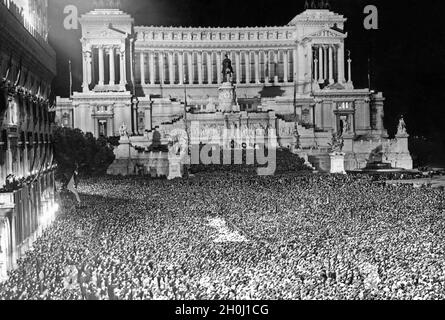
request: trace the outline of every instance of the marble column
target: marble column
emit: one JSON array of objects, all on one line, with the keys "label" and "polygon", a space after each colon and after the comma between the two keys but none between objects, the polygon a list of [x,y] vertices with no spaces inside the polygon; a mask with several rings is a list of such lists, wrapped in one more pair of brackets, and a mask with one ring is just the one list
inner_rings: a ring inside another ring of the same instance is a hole
[{"label": "marble column", "polygon": [[212,52],[208,51],[206,54],[207,62],[207,82],[208,84],[212,84],[213,82],[213,65],[212,56],[213,58]]},{"label": "marble column", "polygon": [[305,72],[306,68],[305,63],[305,48],[304,44],[300,44],[298,48],[298,82],[300,83],[304,83],[305,79]]},{"label": "marble column", "polygon": [[188,82],[189,84],[193,84],[194,83],[193,74],[193,59],[192,61],[193,56],[193,52],[187,52],[188,64]]},{"label": "marble column", "polygon": [[102,86],[104,85],[104,50],[102,46],[101,45],[98,49],[99,70],[99,85]]},{"label": "marble column", "polygon": [[179,84],[182,85],[184,84],[184,54],[183,52],[179,52],[178,55],[178,64],[179,80]]},{"label": "marble column", "polygon": [[318,81],[319,83],[323,83],[324,82],[323,75],[323,49],[321,45],[318,47],[319,53],[318,58],[319,68],[318,73],[319,77]]},{"label": "marble column", "polygon": [[24,154],[24,175],[25,177],[29,175],[28,173],[30,169],[29,167],[30,165],[29,161],[28,148],[26,145],[26,142],[27,138],[25,135],[25,139],[26,139],[24,143],[25,143],[24,150],[23,148]]},{"label": "marble column", "polygon": [[155,77],[155,71],[154,56],[154,52],[152,51],[150,51],[149,56],[149,61],[150,83],[151,85],[155,85],[156,78]]},{"label": "marble column", "polygon": [[288,82],[288,50],[284,50],[283,55],[283,82],[286,83]]},{"label": "marble column", "polygon": [[260,73],[259,56],[259,51],[255,51],[254,53],[255,71],[255,83],[258,84],[260,83]]},{"label": "marble column", "polygon": [[83,91],[84,93],[89,92],[88,80],[88,76],[87,59],[87,52],[83,52],[83,57],[82,61],[83,69],[83,81],[82,85]]},{"label": "marble column", "polygon": [[315,56],[315,58],[313,64],[314,72],[314,76],[313,81],[317,81],[319,77],[318,70],[318,56]]},{"label": "marble column", "polygon": [[199,52],[198,53],[198,82],[201,86],[203,83],[203,52],[201,51]]},{"label": "marble column", "polygon": [[345,83],[345,76],[344,72],[345,68],[344,63],[344,44],[342,43],[340,43],[338,47],[338,56],[337,60],[338,66],[337,65],[338,75],[338,83],[342,84]]},{"label": "marble column", "polygon": [[308,84],[308,82],[312,83],[313,81],[313,63],[314,59],[313,52],[312,44],[309,44],[306,50],[307,50],[308,57],[308,61],[310,65],[308,65],[309,70],[306,73],[306,81]]},{"label": "marble column", "polygon": [[144,52],[140,52],[140,67],[141,81],[141,85],[145,85],[145,56]]},{"label": "marble column", "polygon": [[87,83],[89,86],[92,82],[92,54],[91,49],[90,47],[86,53],[86,63],[87,79]]},{"label": "marble column", "polygon": [[278,70],[279,60],[279,50],[278,50],[274,52],[273,51],[274,58],[273,63],[274,63],[273,67],[274,83],[278,83],[279,81],[279,74]]},{"label": "marble column", "polygon": [[240,53],[238,50],[235,54],[236,73],[236,82],[238,85],[241,81],[241,76],[242,76],[241,72],[241,68]]},{"label": "marble column", "polygon": [[163,52],[159,52],[158,54],[159,56],[159,60],[160,78],[160,84],[163,85],[165,84],[165,67],[164,58],[164,54]]},{"label": "marble column", "polygon": [[269,55],[269,51],[265,51],[264,54],[264,59],[265,57],[264,64],[264,75],[265,83],[269,83],[270,79],[270,74]]},{"label": "marble column", "polygon": [[327,80],[328,78],[328,49],[325,45],[323,48],[324,62],[324,71],[323,76],[324,80]]},{"label": "marble column", "polygon": [[125,85],[127,84],[126,67],[126,60],[125,45],[123,45],[120,49],[120,85]]},{"label": "marble column", "polygon": [[109,74],[109,85],[115,86],[115,57],[114,48],[112,47],[110,48],[109,49]]},{"label": "marble column", "polygon": [[314,106],[314,112],[315,124],[314,122],[315,128],[322,128],[323,126],[323,109],[321,103],[318,101],[317,100]]},{"label": "marble column", "polygon": [[249,84],[250,84],[251,80],[251,72],[250,55],[250,51],[247,51],[243,54],[245,54],[245,58],[246,76],[246,83]]},{"label": "marble column", "polygon": [[298,63],[299,63],[298,59],[298,55],[297,48],[295,48],[292,50],[293,60],[293,77],[294,81],[298,81],[296,80],[300,77],[298,77]]},{"label": "marble column", "polygon": [[168,64],[169,70],[169,81],[170,85],[175,84],[175,73],[173,61],[173,52],[169,51],[171,52],[168,52],[168,60],[169,66]]},{"label": "marble column", "polygon": [[223,56],[222,58],[223,53],[221,52],[221,53],[217,54],[219,53],[216,54],[217,62],[217,83],[220,84],[221,84],[222,80],[222,62]]},{"label": "marble column", "polygon": [[332,84],[334,83],[333,64],[334,59],[333,52],[333,47],[331,46],[329,46],[329,79],[329,83]]},{"label": "marble column", "polygon": [[349,57],[348,59],[348,83],[351,83],[352,81],[352,61]]}]

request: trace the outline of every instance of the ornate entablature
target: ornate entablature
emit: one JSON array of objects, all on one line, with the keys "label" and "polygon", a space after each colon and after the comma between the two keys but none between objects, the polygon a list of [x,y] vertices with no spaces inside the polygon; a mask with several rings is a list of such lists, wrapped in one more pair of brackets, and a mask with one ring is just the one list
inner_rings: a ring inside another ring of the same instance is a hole
[{"label": "ornate entablature", "polygon": [[344,90],[332,90],[326,89],[328,90],[322,90],[314,93],[314,97],[325,100],[327,99],[335,101],[344,101],[365,100],[369,100],[372,93],[367,89]]},{"label": "ornate entablature", "polygon": [[97,9],[84,15],[78,20],[82,25],[82,37],[81,41],[85,47],[86,46],[108,44],[120,44],[126,41],[131,36],[133,31],[132,28],[134,20],[131,16],[117,9]]},{"label": "ornate entablature", "polygon": [[115,105],[109,103],[103,102],[101,103],[92,105],[93,109],[92,110],[92,117],[95,118],[113,118],[114,116],[114,109]]},{"label": "ornate entablature", "polygon": [[107,106],[116,105],[127,105],[127,106],[131,104],[131,95],[129,92],[115,93],[112,92],[108,93],[102,93],[98,94],[93,92],[87,93],[79,93],[75,92],[73,95],[73,106],[85,105],[96,106],[100,106],[109,105]]},{"label": "ornate entablature", "polygon": [[140,48],[153,47],[165,47],[191,46],[195,47],[220,46],[243,46],[248,47],[256,45],[266,47],[270,45],[275,46],[289,46],[293,45],[296,35],[294,28],[288,27],[273,27],[251,28],[193,28],[171,27],[159,27],[152,26],[148,27],[135,27],[136,39],[136,47]]},{"label": "ornate entablature", "polygon": [[334,43],[335,44],[343,41],[347,38],[348,34],[347,33],[343,33],[339,31],[331,29],[330,27],[326,27],[321,30],[315,32],[311,34],[307,35],[302,38],[302,41],[312,41],[313,44],[330,44]]}]

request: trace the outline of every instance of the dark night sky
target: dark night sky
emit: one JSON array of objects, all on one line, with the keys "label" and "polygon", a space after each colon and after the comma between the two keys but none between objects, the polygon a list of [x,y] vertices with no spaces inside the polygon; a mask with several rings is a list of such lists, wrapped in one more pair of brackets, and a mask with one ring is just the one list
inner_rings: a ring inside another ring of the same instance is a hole
[{"label": "dark night sky", "polygon": [[[398,116],[404,113],[409,131],[413,134],[430,136],[439,135],[445,138],[445,72],[445,29],[443,23],[443,7],[438,0],[390,0],[330,0],[332,9],[348,18],[346,30],[350,34],[345,47],[351,51],[353,62],[353,78],[356,89],[367,87],[368,56],[371,58],[372,89],[382,91],[387,99],[385,106],[385,125],[391,132],[395,128]],[[134,17],[137,25],[192,26],[260,26],[285,25],[304,9],[305,0],[126,0],[122,0],[123,9]],[[92,0],[49,0],[50,41],[58,56],[58,76],[55,82],[56,95],[67,96],[69,91],[68,59],[72,59],[74,76],[74,91],[80,90],[81,80],[81,60],[80,31],[63,30],[63,8],[68,4],[75,4],[79,9],[79,15],[92,9]],[[363,26],[363,8],[369,4],[376,5],[379,10],[379,31],[366,31]]]}]

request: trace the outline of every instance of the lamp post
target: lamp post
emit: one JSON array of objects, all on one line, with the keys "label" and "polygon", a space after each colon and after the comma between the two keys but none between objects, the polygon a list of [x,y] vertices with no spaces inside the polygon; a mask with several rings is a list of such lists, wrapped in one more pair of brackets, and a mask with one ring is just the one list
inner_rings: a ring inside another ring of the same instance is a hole
[{"label": "lamp post", "polygon": [[[137,97],[138,96],[133,95],[131,98],[131,109],[132,127],[132,131],[133,135],[139,135],[139,131],[138,114],[138,109],[139,101]],[[136,119],[134,119],[135,117],[136,114]]]},{"label": "lamp post", "polygon": [[185,128],[187,136],[188,141],[187,146],[188,144],[188,148],[190,151],[189,145],[190,147],[190,138],[188,129],[187,116],[187,90],[186,79],[185,75],[183,80],[184,86],[184,120]]},{"label": "lamp post", "polygon": [[128,153],[127,170],[127,175],[131,174],[130,173],[130,169],[131,155],[131,144],[130,137],[128,133],[129,132],[125,132],[126,135],[128,140]]}]

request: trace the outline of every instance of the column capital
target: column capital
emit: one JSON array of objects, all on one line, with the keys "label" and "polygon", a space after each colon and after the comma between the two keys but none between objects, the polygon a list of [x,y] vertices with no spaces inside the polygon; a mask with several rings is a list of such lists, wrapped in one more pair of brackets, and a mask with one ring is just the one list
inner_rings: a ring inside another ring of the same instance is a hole
[{"label": "column capital", "polygon": [[83,45],[83,51],[91,51],[93,46],[88,42],[84,44]]}]

